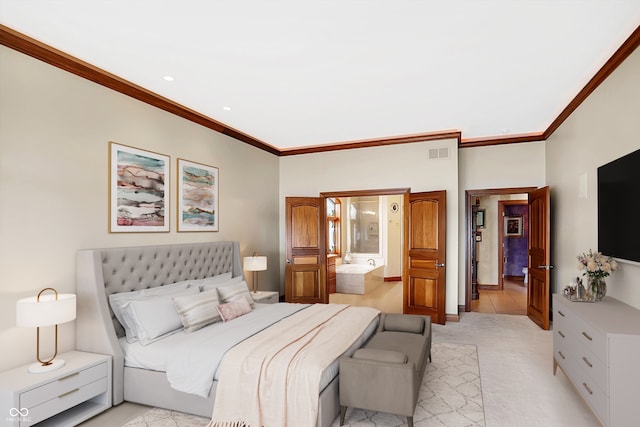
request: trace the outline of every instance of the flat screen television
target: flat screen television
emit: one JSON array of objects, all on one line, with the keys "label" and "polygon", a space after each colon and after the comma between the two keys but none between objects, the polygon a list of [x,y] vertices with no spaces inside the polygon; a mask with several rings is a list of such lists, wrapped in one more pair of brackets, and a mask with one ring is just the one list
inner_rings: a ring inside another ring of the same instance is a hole
[{"label": "flat screen television", "polygon": [[640,262],[640,149],[597,168],[598,180],[598,250],[606,255],[625,260]]}]

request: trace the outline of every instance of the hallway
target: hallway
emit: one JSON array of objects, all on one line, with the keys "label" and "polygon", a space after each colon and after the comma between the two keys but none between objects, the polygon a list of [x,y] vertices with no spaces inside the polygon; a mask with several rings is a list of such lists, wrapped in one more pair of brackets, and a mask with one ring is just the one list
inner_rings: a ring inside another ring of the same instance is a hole
[{"label": "hallway", "polygon": [[479,289],[479,300],[473,300],[471,303],[471,311],[481,313],[505,314],[518,315],[526,315],[527,293],[527,289],[522,281],[515,281],[504,279],[504,290],[489,290]]}]

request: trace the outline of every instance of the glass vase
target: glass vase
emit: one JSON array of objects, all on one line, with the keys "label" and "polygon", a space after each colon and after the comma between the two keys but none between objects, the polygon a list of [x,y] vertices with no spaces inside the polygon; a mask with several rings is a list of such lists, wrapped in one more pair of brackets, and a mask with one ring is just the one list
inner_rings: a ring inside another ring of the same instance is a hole
[{"label": "glass vase", "polygon": [[587,291],[591,294],[591,299],[594,301],[601,301],[606,294],[607,289],[606,286],[605,278],[603,277],[589,276],[588,285]]}]

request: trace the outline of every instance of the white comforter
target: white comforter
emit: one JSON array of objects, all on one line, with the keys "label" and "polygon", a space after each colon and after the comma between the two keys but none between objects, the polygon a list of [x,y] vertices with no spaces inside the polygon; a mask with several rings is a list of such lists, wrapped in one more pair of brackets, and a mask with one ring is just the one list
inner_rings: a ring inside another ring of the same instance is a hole
[{"label": "white comforter", "polygon": [[125,339],[120,340],[125,352],[125,366],[164,371],[172,387],[179,391],[195,394],[207,398],[224,354],[233,346],[271,325],[308,306],[304,304],[281,304],[256,304],[256,308],[250,313],[225,323],[217,323],[191,333],[178,332],[146,346],[135,343],[127,343]]}]

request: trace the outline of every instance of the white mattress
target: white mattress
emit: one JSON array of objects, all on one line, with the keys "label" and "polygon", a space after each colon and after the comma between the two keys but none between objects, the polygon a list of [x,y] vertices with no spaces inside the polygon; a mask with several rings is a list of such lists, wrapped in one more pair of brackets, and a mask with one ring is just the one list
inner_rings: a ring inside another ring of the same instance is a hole
[{"label": "white mattress", "polygon": [[[125,353],[125,366],[158,371],[167,372],[170,383],[177,390],[204,396],[208,395],[212,381],[218,379],[218,367],[225,352],[234,345],[287,316],[309,305],[281,303],[277,304],[257,304],[252,312],[226,323],[219,322],[189,334],[181,331],[144,346],[138,342],[128,343],[124,337],[119,341]],[[377,329],[377,317],[345,353],[347,355],[353,354]],[[321,379],[320,390],[324,389],[338,373],[339,361],[335,360],[324,372]],[[200,384],[190,384],[195,381]],[[205,362],[207,366],[200,366]],[[205,377],[213,375],[211,379]]]}]

